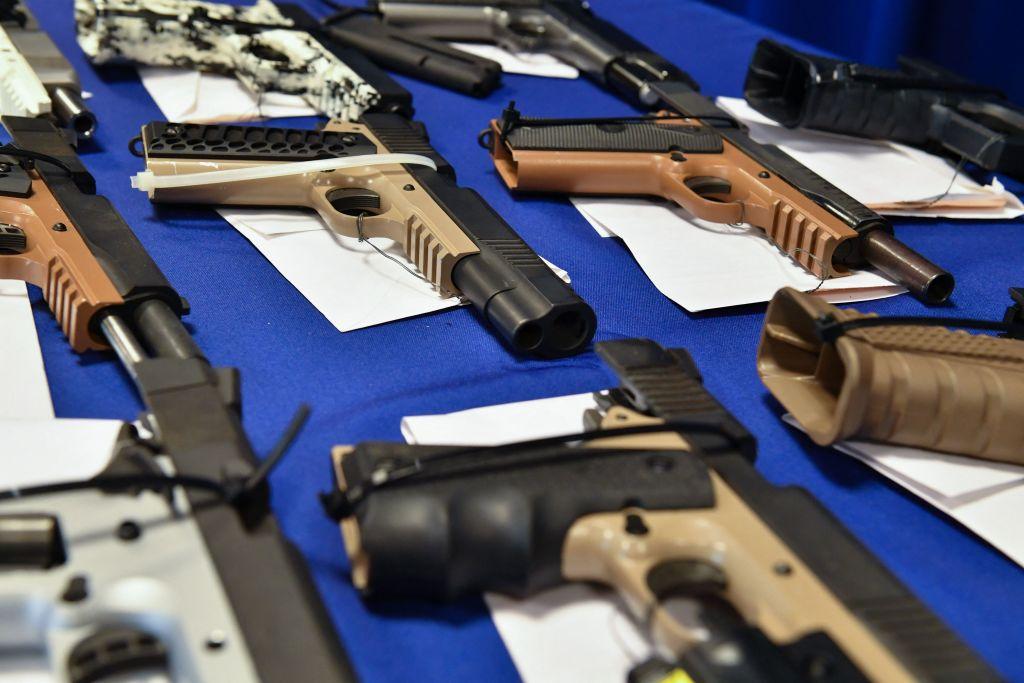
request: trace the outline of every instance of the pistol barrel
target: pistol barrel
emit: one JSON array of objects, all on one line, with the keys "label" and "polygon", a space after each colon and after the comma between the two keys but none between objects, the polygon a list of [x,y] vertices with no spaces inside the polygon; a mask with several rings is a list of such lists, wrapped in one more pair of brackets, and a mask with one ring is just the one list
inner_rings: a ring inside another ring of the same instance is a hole
[{"label": "pistol barrel", "polygon": [[953,275],[930,261],[903,243],[891,234],[882,230],[874,230],[861,237],[862,250],[865,261],[908,289],[912,295],[929,304],[939,304],[948,300],[956,285]]},{"label": "pistol barrel", "polygon": [[62,126],[72,129],[80,138],[91,139],[97,126],[97,120],[94,113],[89,110],[80,94],[73,90],[64,86],[56,86],[50,92],[52,107],[52,112]]}]

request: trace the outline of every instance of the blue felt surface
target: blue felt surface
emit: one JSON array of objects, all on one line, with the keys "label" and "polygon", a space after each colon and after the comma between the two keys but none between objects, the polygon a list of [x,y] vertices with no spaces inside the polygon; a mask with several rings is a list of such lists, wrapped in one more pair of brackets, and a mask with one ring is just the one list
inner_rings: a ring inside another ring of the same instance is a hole
[{"label": "blue felt surface", "polygon": [[[348,585],[340,534],[320,513],[314,494],[330,484],[328,455],[331,445],[369,439],[399,439],[400,417],[604,388],[612,380],[592,353],[551,363],[512,357],[468,309],[453,310],[346,334],[339,333],[241,236],[208,209],[153,208],[141,193],[129,190],[128,176],[141,166],[125,147],[143,124],[161,116],[131,69],[92,70],[73,41],[72,0],[29,0],[78,70],[100,120],[96,147],[83,151],[86,165],[167,274],[194,306],[189,320],[199,342],[216,363],[241,367],[244,380],[244,420],[258,450],[265,453],[300,400],[312,403],[314,416],[292,452],[273,477],[275,508],[288,535],[302,548],[358,673],[367,681],[514,680],[517,675],[481,600],[470,600],[438,610],[399,604],[369,611]],[[572,116],[628,114],[631,109],[591,83],[506,76],[504,88],[484,102],[405,79],[437,148],[457,167],[462,183],[477,189],[541,254],[571,272],[576,290],[592,304],[599,318],[598,340],[642,335],[691,350],[710,388],[757,435],[761,444],[759,468],[772,482],[804,485],[981,654],[1009,677],[1024,680],[1018,608],[1024,601],[1024,571],[954,523],[850,459],[812,445],[779,422],[779,409],[757,379],[753,357],[765,306],[750,306],[702,315],[689,315],[657,292],[619,241],[598,237],[566,200],[512,199],[496,177],[486,153],[476,146],[475,135],[512,98],[530,115]],[[690,71],[708,93],[738,96],[754,42],[769,32],[707,5],[669,0],[594,0],[595,9]],[[1024,283],[1024,226],[1019,222],[896,221],[901,238],[955,273],[959,282],[952,313],[980,317],[1002,315],[1008,285]],[[62,417],[132,418],[141,407],[117,362],[104,354],[74,355],[37,296],[36,319],[57,412]],[[928,311],[908,295],[860,306],[884,314],[922,314]],[[304,3],[320,16],[327,11],[315,0]]]}]

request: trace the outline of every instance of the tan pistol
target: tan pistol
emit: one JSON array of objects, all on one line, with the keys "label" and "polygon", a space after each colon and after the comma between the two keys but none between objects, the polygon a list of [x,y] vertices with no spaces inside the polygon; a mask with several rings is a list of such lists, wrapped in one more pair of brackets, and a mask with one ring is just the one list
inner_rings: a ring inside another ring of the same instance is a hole
[{"label": "tan pistol", "polygon": [[839,677],[826,679],[883,681],[996,680],[998,676],[802,489],[770,485],[754,468],[755,438],[705,390],[692,360],[683,349],[667,350],[646,339],[597,343],[597,352],[620,377],[621,386],[597,395],[601,409],[581,418],[589,432],[496,447],[415,446],[374,442],[334,449],[337,490],[324,496],[325,510],[340,522],[354,582],[367,598],[409,597],[446,599],[487,590],[521,597],[570,581],[595,582],[616,588],[637,621],[648,627],[661,655],[671,659],[695,681],[726,680],[817,681],[807,663]]},{"label": "tan pistol", "polygon": [[95,181],[50,122],[22,117],[3,117],[3,123],[14,143],[0,148],[0,278],[21,280],[41,288],[46,301],[75,351],[109,348],[107,337],[101,326],[103,320],[112,325],[114,314],[131,320],[159,301],[178,317],[185,311],[185,304],[105,197],[96,194]]},{"label": "tan pistol", "polygon": [[[938,321],[956,328],[956,320],[922,318],[892,319],[838,308],[789,287],[778,292],[769,305],[758,351],[758,371],[764,383],[817,444],[828,445],[844,439],[863,439],[1024,465],[1024,340],[969,333],[932,324]],[[1009,320],[991,324],[993,328],[1024,334],[1024,325]],[[972,328],[985,321],[962,321]]]},{"label": "tan pistol", "polygon": [[338,234],[363,239],[386,238],[400,244],[407,258],[444,294],[464,296],[516,351],[550,357],[571,355],[582,350],[592,338],[596,324],[593,312],[474,191],[455,185],[453,169],[430,145],[422,125],[394,114],[367,114],[358,122],[331,121],[321,130],[153,122],[143,128],[140,140],[147,171],[158,178],[322,159],[327,160],[391,153],[415,154],[430,159],[436,168],[398,163],[325,170],[282,177],[149,190],[153,202],[243,206],[303,207],[316,211],[330,229]]},{"label": "tan pistol", "polygon": [[524,117],[511,106],[500,119],[494,119],[482,140],[492,157],[498,173],[510,190],[574,195],[653,196],[674,202],[698,218],[721,224],[745,223],[760,229],[786,254],[816,276],[823,278],[847,276],[853,268],[875,267],[929,304],[947,300],[955,284],[952,276],[895,238],[890,223],[777,149],[756,144],[739,129],[709,124],[718,114],[689,117],[664,111],[650,117],[566,120]]}]

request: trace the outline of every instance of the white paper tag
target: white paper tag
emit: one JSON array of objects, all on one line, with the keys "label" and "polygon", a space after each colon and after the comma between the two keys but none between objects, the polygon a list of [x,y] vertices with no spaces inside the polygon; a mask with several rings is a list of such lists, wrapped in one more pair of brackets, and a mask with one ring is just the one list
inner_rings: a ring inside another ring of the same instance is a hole
[{"label": "white paper tag", "polygon": [[[716,103],[749,127],[751,137],[761,143],[778,145],[782,150],[862,203],[889,215],[990,219],[1009,219],[1024,215],[1024,204],[995,180],[988,186],[981,185],[962,172],[951,185],[956,169],[948,160],[912,147],[884,141],[864,139],[804,129],[787,129],[756,111],[744,99],[720,97]],[[913,208],[912,204],[928,202],[940,196],[941,200],[925,208]]]},{"label": "white paper tag", "polygon": [[186,123],[216,123],[253,120],[269,118],[315,116],[319,113],[307,104],[301,97],[280,93],[264,93],[259,99],[246,89],[237,79],[221,75],[170,67],[152,67],[138,66],[138,71],[143,84],[168,121]]},{"label": "white paper tag", "polygon": [[90,479],[100,473],[110,460],[122,422],[115,420],[83,419],[47,419],[37,420],[19,419],[15,420],[0,420],[0,489],[20,488],[56,482]]},{"label": "white paper tag", "polygon": [[642,199],[571,197],[573,204],[600,235],[621,237],[652,283],[666,296],[687,310],[693,312],[768,301],[779,288],[792,287],[805,291],[817,290],[815,294],[830,302],[852,302],[893,296],[906,290],[878,274],[865,271],[821,282],[777,248],[756,229],[712,223],[693,218],[675,204]]},{"label": "white paper tag", "polygon": [[3,382],[5,389],[0,392],[0,419],[40,419],[53,418],[54,413],[26,284],[15,280],[0,280],[0,350],[4,359]]},{"label": "white paper tag", "polygon": [[[860,441],[845,441],[833,445],[838,451],[854,457],[958,521],[1018,564],[1024,567],[1024,537],[1020,532],[1018,520],[1024,510],[1024,467],[914,448]],[[785,415],[782,420],[797,429],[802,429],[791,415]]]},{"label": "white paper tag", "polygon": [[[398,246],[386,239],[374,238],[372,242],[399,263],[384,257],[368,243],[340,235],[326,227],[316,214],[310,211],[225,208],[217,211],[242,234],[340,331],[346,332],[453,307],[462,303],[458,297],[445,298],[428,282],[404,269],[417,270]],[[552,270],[568,283],[566,272],[549,263]]]}]

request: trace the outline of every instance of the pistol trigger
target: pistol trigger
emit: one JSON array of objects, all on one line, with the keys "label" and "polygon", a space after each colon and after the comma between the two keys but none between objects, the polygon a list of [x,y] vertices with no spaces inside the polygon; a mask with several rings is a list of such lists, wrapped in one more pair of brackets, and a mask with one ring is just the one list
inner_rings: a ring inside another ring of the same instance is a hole
[{"label": "pistol trigger", "polygon": [[694,176],[684,180],[684,183],[691,191],[705,199],[718,200],[728,197],[731,192],[731,183],[724,179],[712,176]]},{"label": "pistol trigger", "polygon": [[330,191],[325,198],[336,211],[349,216],[356,217],[379,214],[382,210],[381,198],[379,194],[372,190],[361,188],[339,188]]},{"label": "pistol trigger", "polygon": [[0,223],[0,255],[5,254],[17,254],[24,253],[27,249],[27,237],[23,229],[13,225],[5,223]]}]

